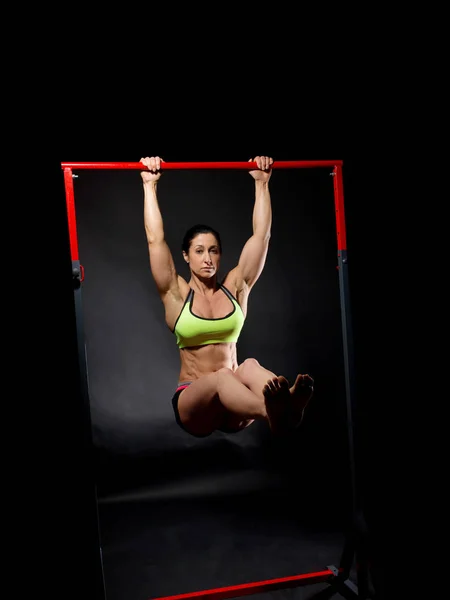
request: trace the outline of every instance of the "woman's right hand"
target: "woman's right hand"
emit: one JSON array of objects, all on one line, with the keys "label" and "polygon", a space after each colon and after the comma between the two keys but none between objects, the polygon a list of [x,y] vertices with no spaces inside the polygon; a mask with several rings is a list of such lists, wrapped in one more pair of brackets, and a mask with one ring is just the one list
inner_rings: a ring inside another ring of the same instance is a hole
[{"label": "woman's right hand", "polygon": [[161,175],[161,171],[160,169],[161,165],[164,161],[159,157],[149,157],[141,158],[140,161],[142,163],[149,169],[147,170],[141,171],[141,176],[144,183],[155,181],[158,181]]}]

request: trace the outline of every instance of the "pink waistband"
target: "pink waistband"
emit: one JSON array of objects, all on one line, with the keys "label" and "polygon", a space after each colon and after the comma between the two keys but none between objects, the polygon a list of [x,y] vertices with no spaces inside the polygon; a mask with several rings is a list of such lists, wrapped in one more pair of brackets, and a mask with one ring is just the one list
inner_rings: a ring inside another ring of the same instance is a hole
[{"label": "pink waistband", "polygon": [[186,388],[189,387],[190,383],[189,381],[189,383],[185,383],[177,387],[176,392],[177,392]]}]

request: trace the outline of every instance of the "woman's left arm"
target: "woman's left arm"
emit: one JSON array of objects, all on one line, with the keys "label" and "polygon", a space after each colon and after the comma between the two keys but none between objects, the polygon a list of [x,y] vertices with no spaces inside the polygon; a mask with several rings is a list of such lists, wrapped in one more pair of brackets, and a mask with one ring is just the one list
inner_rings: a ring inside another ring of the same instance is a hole
[{"label": "woman's left arm", "polygon": [[241,253],[236,271],[237,278],[247,287],[248,292],[258,279],[264,267],[265,263],[270,239],[272,218],[271,200],[269,186],[269,181],[271,176],[272,170],[271,166],[274,161],[271,157],[262,156],[258,156],[253,159],[258,165],[258,169],[249,172],[255,181],[255,199],[252,222],[253,226],[253,234],[246,243]]}]

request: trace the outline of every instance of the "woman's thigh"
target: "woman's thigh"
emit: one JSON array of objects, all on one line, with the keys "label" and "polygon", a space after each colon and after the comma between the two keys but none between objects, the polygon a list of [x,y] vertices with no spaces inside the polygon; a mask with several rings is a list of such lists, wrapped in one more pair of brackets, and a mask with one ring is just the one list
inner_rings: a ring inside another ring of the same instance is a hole
[{"label": "woman's thigh", "polygon": [[208,435],[218,428],[222,422],[225,414],[225,410],[219,399],[217,391],[219,378],[222,373],[216,372],[201,377],[193,382],[180,393],[178,400],[178,410],[180,418],[184,428],[189,432],[195,435]]}]

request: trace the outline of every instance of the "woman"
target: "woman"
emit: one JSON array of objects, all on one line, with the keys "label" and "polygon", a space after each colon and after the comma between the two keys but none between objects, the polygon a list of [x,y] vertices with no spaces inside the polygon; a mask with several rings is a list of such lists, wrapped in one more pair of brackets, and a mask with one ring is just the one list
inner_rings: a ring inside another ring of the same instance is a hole
[{"label": "woman", "polygon": [[210,227],[203,225],[194,226],[186,232],[182,247],[183,256],[190,269],[190,277],[187,281],[177,273],[171,253],[165,240],[163,222],[157,198],[157,184],[161,176],[162,159],[158,157],[140,158],[147,169],[141,172],[144,192],[144,223],[148,242],[151,271],[164,306],[166,324],[175,335],[180,352],[181,365],[178,385],[172,400],[177,423],[189,434],[200,437],[208,436],[216,430],[232,433],[240,431],[258,419],[266,420],[274,434],[282,434],[297,427],[302,421],[304,410],[313,393],[313,379],[308,375],[299,374],[291,388],[285,377],[276,375],[262,366],[253,357],[238,364],[236,344],[245,320],[249,294],[260,275],[264,266],[269,244],[272,217],[269,187],[273,161],[271,157],[259,156],[254,159],[259,169],[248,171],[255,181],[255,200],[253,214],[253,234],[245,244],[236,267],[227,273],[222,282],[217,279],[222,250],[220,235]]}]

